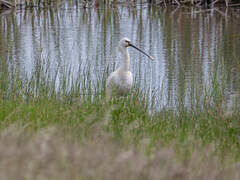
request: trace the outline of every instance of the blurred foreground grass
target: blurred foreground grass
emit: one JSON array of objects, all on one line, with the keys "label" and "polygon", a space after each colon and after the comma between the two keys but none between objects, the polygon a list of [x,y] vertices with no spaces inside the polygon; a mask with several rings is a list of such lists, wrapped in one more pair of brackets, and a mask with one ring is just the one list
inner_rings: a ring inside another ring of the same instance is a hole
[{"label": "blurred foreground grass", "polygon": [[[57,127],[51,127],[45,128],[30,136],[25,133],[25,129],[13,125],[0,133],[0,173],[2,179],[197,179],[201,180],[208,179],[239,179],[239,164],[234,164],[224,168],[220,166],[218,161],[214,155],[214,146],[207,147],[199,149],[195,149],[190,158],[180,161],[174,149],[174,144],[167,147],[157,146],[148,157],[141,148],[136,148],[134,145],[124,146],[112,140],[112,136],[96,129],[89,140],[82,143],[78,143],[70,138],[63,135]],[[142,146],[145,147],[147,142],[141,142]]]},{"label": "blurred foreground grass", "polygon": [[118,99],[109,104],[100,98],[93,100],[83,100],[68,96],[64,96],[60,98],[44,96],[26,99],[20,97],[1,100],[0,107],[0,120],[1,125],[0,142],[0,175],[6,179],[102,179],[230,179],[239,179],[240,175],[239,157],[240,152],[239,143],[240,131],[239,112],[226,116],[215,105],[198,111],[188,110],[183,108],[176,111],[163,109],[159,112],[150,113],[145,103],[134,95],[128,98]]}]

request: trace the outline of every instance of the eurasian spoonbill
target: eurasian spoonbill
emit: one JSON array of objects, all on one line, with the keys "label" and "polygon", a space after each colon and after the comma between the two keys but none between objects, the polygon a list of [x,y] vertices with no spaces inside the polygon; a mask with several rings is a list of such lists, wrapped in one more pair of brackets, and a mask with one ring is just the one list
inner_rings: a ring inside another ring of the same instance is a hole
[{"label": "eurasian spoonbill", "polygon": [[123,59],[122,63],[119,68],[118,68],[113,72],[110,74],[106,81],[106,98],[108,102],[114,94],[115,97],[116,95],[119,96],[126,95],[130,90],[132,86],[133,81],[133,77],[131,71],[129,70],[130,66],[130,58],[128,50],[128,47],[132,47],[136,49],[148,57],[152,60],[154,60],[154,58],[143,51],[132,44],[128,38],[124,38],[120,40],[118,46],[118,51],[121,55]]}]

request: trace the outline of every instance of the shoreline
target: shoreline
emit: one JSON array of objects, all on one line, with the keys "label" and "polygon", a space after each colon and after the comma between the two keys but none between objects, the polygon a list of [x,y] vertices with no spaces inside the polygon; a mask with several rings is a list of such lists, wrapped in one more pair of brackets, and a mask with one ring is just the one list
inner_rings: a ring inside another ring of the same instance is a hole
[{"label": "shoreline", "polygon": [[[175,7],[192,7],[208,9],[213,9],[217,7],[226,7],[224,8],[233,7],[240,7],[240,2],[236,1],[237,2],[230,2],[227,0],[179,0],[173,0],[169,1],[163,0],[157,1],[159,0],[147,0],[146,2],[130,1],[132,2],[125,1],[127,2],[119,2],[116,0],[112,0],[100,2],[99,0],[91,1],[87,0],[89,1],[79,2],[79,5],[83,7],[84,8],[98,8],[101,6],[105,6],[112,8],[114,8],[119,5],[123,5],[129,7],[134,7],[140,5],[147,5],[151,7],[157,8],[164,7],[162,8]],[[33,7],[42,8],[49,8],[56,3],[52,2],[47,2],[39,0],[40,1],[33,2],[35,1],[29,2],[25,0],[23,2],[19,3],[12,2],[8,0],[0,0],[0,13],[4,13],[7,9],[8,10],[16,8],[35,8]]]}]

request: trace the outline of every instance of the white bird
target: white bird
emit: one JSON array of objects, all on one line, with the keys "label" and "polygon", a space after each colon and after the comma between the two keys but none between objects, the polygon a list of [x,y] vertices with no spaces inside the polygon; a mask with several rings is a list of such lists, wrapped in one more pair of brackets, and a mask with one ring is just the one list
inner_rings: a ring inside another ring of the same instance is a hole
[{"label": "white bird", "polygon": [[123,61],[119,68],[118,68],[113,72],[110,75],[107,79],[106,82],[106,100],[108,101],[110,100],[112,96],[119,96],[126,95],[130,90],[132,86],[133,81],[133,77],[132,74],[129,69],[130,67],[130,58],[128,50],[128,46],[129,48],[130,46],[136,49],[141,52],[152,60],[154,60],[154,58],[142,51],[142,50],[131,44],[129,39],[128,38],[124,38],[120,40],[118,46],[118,51],[121,55],[123,59]]}]

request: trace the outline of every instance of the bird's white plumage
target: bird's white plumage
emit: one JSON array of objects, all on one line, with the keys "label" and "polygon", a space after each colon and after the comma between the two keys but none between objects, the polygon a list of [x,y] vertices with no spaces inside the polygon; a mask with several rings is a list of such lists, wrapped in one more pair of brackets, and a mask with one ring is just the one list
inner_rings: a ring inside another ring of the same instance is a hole
[{"label": "bird's white plumage", "polygon": [[118,50],[121,55],[123,59],[123,61],[119,68],[110,74],[111,75],[107,78],[106,85],[106,96],[107,100],[110,100],[113,95],[116,96],[121,96],[127,94],[130,90],[132,86],[133,78],[132,73],[129,71],[130,61],[129,53],[127,47],[129,46],[130,40],[126,38],[121,39],[118,46]]},{"label": "bird's white plumage", "polygon": [[130,71],[122,72],[118,70],[115,71],[111,73],[107,80],[107,84],[106,89],[107,98],[108,100],[110,99],[112,95],[119,96],[126,95],[130,90],[132,86],[133,81],[133,77],[131,72]]},{"label": "bird's white plumage", "polygon": [[107,100],[110,100],[113,95],[116,96],[121,96],[127,94],[130,90],[132,86],[133,81],[133,77],[131,72],[129,71],[130,65],[130,58],[128,50],[129,45],[130,46],[136,49],[144,54],[152,60],[154,60],[154,58],[132,44],[131,44],[129,39],[128,38],[124,38],[120,40],[118,46],[118,50],[119,54],[121,54],[123,60],[122,63],[119,68],[118,68],[113,72],[110,75],[107,79],[106,82],[106,96]]}]

